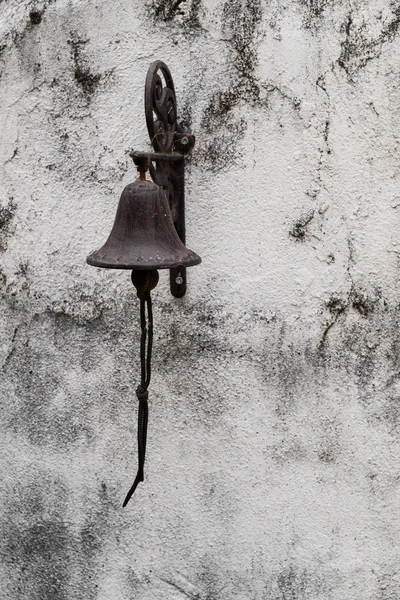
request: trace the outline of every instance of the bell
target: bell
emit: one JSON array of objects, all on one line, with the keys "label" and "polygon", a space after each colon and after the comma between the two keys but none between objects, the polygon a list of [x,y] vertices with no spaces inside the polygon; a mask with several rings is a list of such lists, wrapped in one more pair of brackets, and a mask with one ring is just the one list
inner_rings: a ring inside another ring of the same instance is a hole
[{"label": "bell", "polygon": [[145,270],[167,269],[197,265],[201,262],[201,258],[191,250],[187,249],[180,239],[174,226],[167,196],[162,188],[150,181],[142,178],[126,186],[121,195],[113,227],[107,241],[99,250],[95,251],[87,257],[87,263],[91,266],[120,269]]},{"label": "bell", "polygon": [[[135,391],[139,402],[137,438],[138,448],[138,467],[136,477],[123,502],[123,508],[127,505],[140,482],[144,481],[144,467],[146,454],[148,415],[148,391],[151,379],[151,364],[153,341],[153,316],[151,292],[156,286],[159,278],[158,269],[170,269],[170,281],[171,293],[178,298],[182,298],[186,290],[186,268],[201,263],[201,257],[185,247],[184,190],[184,155],[194,146],[194,136],[187,132],[178,131],[176,117],[176,102],[172,77],[167,66],[158,60],[150,66],[146,80],[145,104],[147,127],[155,153],[130,152],[141,178],[126,186],[122,193],[111,232],[105,244],[87,257],[87,264],[97,267],[132,270],[131,278],[140,302],[140,383]],[[148,168],[156,182],[168,187],[173,195],[176,221],[172,218],[168,196],[162,187],[145,179]],[[165,86],[158,73],[159,69],[163,73]]]}]

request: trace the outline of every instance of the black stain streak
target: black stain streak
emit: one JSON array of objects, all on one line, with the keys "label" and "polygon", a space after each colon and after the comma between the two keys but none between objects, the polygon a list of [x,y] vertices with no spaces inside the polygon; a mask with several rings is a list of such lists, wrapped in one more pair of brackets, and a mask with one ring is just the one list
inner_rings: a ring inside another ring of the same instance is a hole
[{"label": "black stain streak", "polygon": [[[229,407],[229,399],[226,393],[226,384],[223,378],[218,376],[218,367],[236,353],[228,334],[220,308],[217,304],[204,302],[176,304],[159,302],[157,312],[160,311],[159,324],[155,334],[162,340],[155,343],[158,347],[162,344],[161,352],[154,354],[154,368],[164,373],[165,383],[171,391],[171,397],[186,397],[189,389],[192,401],[186,404],[191,415],[191,419],[200,423],[208,422],[211,427],[217,424],[217,420]],[[191,322],[194,326],[187,327]],[[168,317],[163,320],[162,315]]]},{"label": "black stain streak", "polygon": [[155,18],[161,19],[165,21],[169,21],[176,17],[180,8],[182,4],[187,2],[187,0],[161,0],[153,3],[153,13]]},{"label": "black stain streak", "polygon": [[[65,308],[61,307],[56,310],[50,309],[41,314],[34,314],[28,323],[16,328],[12,342],[12,346],[3,366],[3,372],[13,390],[14,398],[8,428],[15,433],[24,435],[33,445],[41,447],[46,446],[68,449],[79,439],[91,442],[94,435],[89,416],[85,417],[87,405],[84,397],[79,399],[70,394],[63,383],[63,374],[67,364],[87,370],[95,367],[97,361],[92,358],[92,345],[84,342],[76,346],[75,337],[81,337],[85,340],[92,336],[100,335],[107,339],[107,329],[104,325],[102,312],[90,312],[85,318],[68,314]],[[27,276],[27,265],[21,264],[16,274],[22,279],[16,298],[5,296],[8,306],[17,313],[24,310],[23,294],[29,294],[29,280]],[[72,342],[71,355],[68,361],[62,356],[68,341]],[[61,394],[67,401],[60,407],[54,406],[54,398]],[[64,367],[60,369],[60,360]]]},{"label": "black stain streak", "polygon": [[150,9],[153,18],[157,21],[162,21],[166,23],[177,22],[177,18],[180,17],[180,25],[183,31],[187,35],[196,35],[201,31],[200,12],[202,0],[191,0],[189,3],[188,0],[153,0]]},{"label": "black stain streak", "polygon": [[35,445],[40,446],[51,444],[55,447],[62,447],[67,448],[82,436],[91,438],[91,433],[88,425],[82,422],[82,415],[78,415],[73,408],[73,404],[66,410],[54,409],[51,402],[57,393],[62,393],[62,376],[51,352],[34,350],[28,340],[20,341],[16,339],[15,344],[15,351],[11,354],[4,368],[4,372],[8,379],[13,385],[16,396],[15,409],[9,425],[14,432],[26,435],[30,442]]},{"label": "black stain streak", "polygon": [[216,172],[221,169],[230,167],[240,155],[237,146],[238,141],[242,138],[247,126],[245,120],[241,118],[237,119],[233,118],[232,113],[233,109],[242,103],[252,106],[260,106],[260,87],[254,73],[258,63],[258,59],[255,38],[257,30],[262,18],[261,0],[230,0],[224,3],[223,14],[223,31],[228,37],[228,43],[231,49],[231,56],[234,73],[230,88],[216,93],[211,99],[203,114],[202,123],[202,129],[213,138],[204,144],[197,153],[195,161],[208,164],[210,169]]},{"label": "black stain streak", "polygon": [[192,594],[194,593],[189,592],[186,590],[180,585],[172,580],[160,578],[163,581],[177,590],[184,596],[192,600],[201,600],[201,596],[197,593]]},{"label": "black stain streak", "polygon": [[68,600],[79,597],[87,600],[95,600],[98,596],[97,574],[98,558],[103,550],[105,539],[109,539],[115,527],[118,510],[114,500],[110,497],[106,484],[102,483],[95,494],[88,500],[87,515],[81,527],[71,527],[64,519],[67,508],[68,490],[62,480],[54,477],[52,473],[30,467],[23,484],[14,482],[9,492],[4,510],[6,518],[2,520],[0,542],[3,565],[8,576],[6,597],[15,600]]},{"label": "black stain streak", "polygon": [[[200,597],[205,600],[218,600],[223,598],[222,592],[226,586],[223,583],[221,586],[221,578],[218,566],[212,559],[210,556],[205,556],[199,569],[198,576],[199,584],[203,592]],[[196,594],[191,597],[195,600]]]},{"label": "black stain streak", "polygon": [[[329,299],[325,306],[332,316],[325,328],[317,353],[309,355],[312,363],[326,371],[333,369],[341,373],[341,378],[351,382],[355,381],[360,405],[364,411],[369,424],[380,429],[384,429],[391,435],[398,436],[400,432],[400,397],[398,393],[400,365],[400,336],[398,332],[398,314],[400,307],[389,306],[379,290],[373,290],[369,293],[353,286],[346,297],[334,296]],[[328,336],[335,326],[335,336]]]},{"label": "black stain streak", "polygon": [[6,274],[1,266],[0,267],[0,290],[5,288],[7,283],[7,278]]},{"label": "black stain streak", "polygon": [[96,503],[90,507],[90,511],[79,533],[79,550],[82,556],[82,563],[85,568],[81,575],[81,584],[80,591],[86,600],[96,600],[98,597],[98,587],[95,582],[96,580],[95,576],[98,557],[103,549],[106,539],[110,537],[112,528],[115,526],[115,521],[118,515],[119,506],[116,505],[116,498],[111,498],[106,484],[102,482],[98,489]]},{"label": "black stain streak", "polygon": [[[28,19],[22,31],[11,30],[10,32],[6,37],[15,45],[21,45],[27,36],[28,35],[33,32],[36,27],[42,22],[44,15],[49,5],[53,3],[56,0],[47,0],[47,1],[44,7],[40,9],[36,8],[31,9],[28,16]],[[0,45],[0,55],[2,50],[6,48],[8,44],[3,44],[5,45]]]},{"label": "black stain streak", "polygon": [[323,136],[325,144],[327,154],[331,154],[331,150],[329,146],[329,139],[330,121],[326,119],[323,134]]},{"label": "black stain streak", "polygon": [[389,22],[383,24],[380,33],[377,37],[369,36],[368,23],[363,22],[357,25],[355,19],[353,12],[349,12],[345,23],[343,24],[342,29],[344,36],[344,40],[341,45],[341,52],[337,62],[340,67],[344,70],[350,79],[361,69],[365,67],[369,61],[379,57],[384,44],[392,42],[397,35],[400,27],[400,7],[398,2],[391,2],[392,18]]},{"label": "black stain streak", "polygon": [[307,234],[307,226],[310,224],[314,217],[314,210],[312,212],[302,217],[295,222],[289,232],[289,236],[298,242],[304,242],[306,238]]},{"label": "black stain streak", "polygon": [[7,548],[8,560],[20,571],[20,582],[15,585],[13,598],[36,600],[69,600],[65,589],[69,579],[68,530],[63,522],[43,520],[21,530],[11,526]]},{"label": "black stain streak", "polygon": [[16,210],[17,206],[14,202],[13,198],[10,198],[8,204],[4,207],[0,207],[0,251],[3,252],[7,249],[8,238],[13,234],[12,223]]},{"label": "black stain streak", "polygon": [[327,594],[330,590],[328,585],[321,576],[306,569],[293,564],[289,564],[273,577],[265,586],[265,594],[262,600],[305,600],[309,598],[327,598]]},{"label": "black stain streak", "polygon": [[258,101],[259,95],[259,88],[253,74],[258,63],[258,58],[255,43],[255,35],[259,24],[262,18],[261,0],[230,0],[224,4],[223,17],[223,29],[225,33],[231,36],[230,42],[234,50],[233,57],[233,63],[240,77],[240,87],[242,92],[246,91],[248,95],[248,99],[254,101]]},{"label": "black stain streak", "polygon": [[337,453],[337,448],[331,444],[328,444],[322,449],[318,452],[318,457],[321,462],[328,464],[330,464],[336,461]]},{"label": "black stain streak", "polygon": [[5,597],[15,600],[41,600],[45,598],[51,600],[69,600],[68,589],[71,559],[74,549],[73,538],[61,515],[65,510],[65,498],[66,490],[61,480],[53,477],[41,470],[35,470],[24,484],[14,482],[13,489],[9,489],[4,509],[6,518],[2,522],[1,541],[0,541],[3,563],[8,572],[7,591]]},{"label": "black stain streak", "polygon": [[82,40],[73,38],[68,41],[71,46],[72,54],[74,65],[74,78],[88,100],[93,95],[101,80],[101,75],[92,73],[89,67],[84,64],[84,60],[82,56],[81,49],[87,42],[87,40]]},{"label": "black stain streak", "polygon": [[317,26],[319,22],[323,16],[326,9],[330,6],[334,6],[334,0],[300,0],[300,3],[304,8],[306,12],[306,16],[304,22],[305,26],[309,28]]},{"label": "black stain streak", "polygon": [[379,412],[376,415],[377,420],[385,423],[388,429],[391,434],[400,434],[400,399],[399,395],[395,395],[389,394],[384,400],[381,407]]},{"label": "black stain streak", "polygon": [[333,315],[333,319],[325,328],[321,340],[319,347],[323,349],[326,343],[328,334],[331,329],[337,322],[340,316],[346,311],[348,306],[347,303],[340,298],[333,296],[327,301],[326,306],[331,314]]},{"label": "black stain streak", "polygon": [[374,303],[368,298],[366,294],[356,291],[353,289],[350,296],[351,300],[352,306],[360,315],[366,318],[371,314],[374,309]]},{"label": "black stain streak", "polygon": [[346,314],[351,307],[360,315],[365,318],[368,318],[374,310],[374,301],[371,300],[364,291],[356,289],[353,285],[348,296],[344,299],[334,295],[324,304],[334,318],[329,322],[325,328],[318,349],[323,350],[327,341],[328,334],[332,328],[338,321],[340,316]]},{"label": "black stain streak", "polygon": [[39,11],[41,10],[32,10],[29,14],[30,23],[33,25],[37,25],[41,23],[44,11],[45,10]]}]

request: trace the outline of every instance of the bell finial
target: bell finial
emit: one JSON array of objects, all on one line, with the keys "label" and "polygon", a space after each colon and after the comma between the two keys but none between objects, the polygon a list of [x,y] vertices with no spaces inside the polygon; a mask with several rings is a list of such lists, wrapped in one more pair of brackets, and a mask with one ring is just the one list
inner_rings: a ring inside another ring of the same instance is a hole
[{"label": "bell finial", "polygon": [[139,180],[142,181],[147,181],[146,176],[146,172],[148,171],[149,165],[149,158],[146,156],[133,155],[133,160],[136,166],[137,166],[137,170],[140,174]]}]

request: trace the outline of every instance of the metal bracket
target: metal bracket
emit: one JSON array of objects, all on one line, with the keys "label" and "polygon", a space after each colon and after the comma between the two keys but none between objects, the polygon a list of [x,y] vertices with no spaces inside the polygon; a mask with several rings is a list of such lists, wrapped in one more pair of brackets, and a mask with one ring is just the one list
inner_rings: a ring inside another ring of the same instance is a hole
[{"label": "metal bracket", "polygon": [[[167,66],[162,61],[155,61],[150,66],[147,74],[145,86],[145,112],[147,127],[151,143],[155,152],[149,153],[132,151],[130,155],[135,162],[143,158],[148,158],[150,175],[155,183],[164,189],[168,197],[174,224],[177,232],[184,245],[185,243],[185,206],[184,183],[184,156],[194,147],[195,139],[193,134],[180,130],[177,123],[177,114],[175,90],[171,74]],[[187,288],[186,268],[170,269],[170,285],[171,293],[176,297],[184,297]]]}]

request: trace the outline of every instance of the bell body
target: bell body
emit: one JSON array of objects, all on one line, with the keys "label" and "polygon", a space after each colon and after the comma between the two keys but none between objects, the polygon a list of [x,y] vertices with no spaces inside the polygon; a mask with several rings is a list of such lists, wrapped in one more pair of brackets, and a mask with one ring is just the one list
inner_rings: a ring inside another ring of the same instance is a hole
[{"label": "bell body", "polygon": [[200,263],[201,259],[197,254],[186,248],[180,239],[174,226],[167,196],[163,189],[152,182],[138,180],[126,186],[121,195],[113,227],[105,244],[99,249],[87,257],[87,263],[93,266],[108,268],[140,270],[167,269],[192,266]]}]

